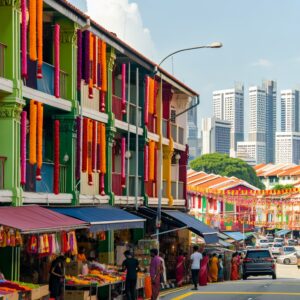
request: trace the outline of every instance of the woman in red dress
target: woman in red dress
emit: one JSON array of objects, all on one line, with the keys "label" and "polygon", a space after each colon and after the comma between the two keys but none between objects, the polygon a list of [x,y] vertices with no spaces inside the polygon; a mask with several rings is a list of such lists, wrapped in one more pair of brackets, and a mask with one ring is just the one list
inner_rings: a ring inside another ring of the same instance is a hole
[{"label": "woman in red dress", "polygon": [[231,280],[238,280],[239,278],[239,265],[238,260],[237,253],[235,253],[232,255],[231,266]]},{"label": "woman in red dress", "polygon": [[200,286],[204,286],[207,285],[208,277],[208,269],[209,257],[205,251],[203,254],[203,257],[201,261],[199,276],[199,284]]},{"label": "woman in red dress", "polygon": [[181,250],[177,259],[176,272],[176,280],[177,286],[181,287],[182,286],[184,282],[185,268],[186,259]]}]

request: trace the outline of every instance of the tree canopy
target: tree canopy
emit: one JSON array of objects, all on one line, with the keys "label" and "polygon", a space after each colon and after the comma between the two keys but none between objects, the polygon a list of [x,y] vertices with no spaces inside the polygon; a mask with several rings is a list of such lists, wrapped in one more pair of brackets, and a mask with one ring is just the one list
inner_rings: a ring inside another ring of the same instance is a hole
[{"label": "tree canopy", "polygon": [[195,159],[190,162],[190,166],[193,170],[198,171],[203,171],[207,173],[212,173],[217,174],[222,176],[226,176],[230,177],[233,176],[246,181],[250,184],[256,186],[257,188],[264,189],[265,187],[263,183],[258,178],[254,169],[244,161],[240,159],[236,158],[231,158],[226,154],[216,153],[211,154],[206,154],[199,157]]},{"label": "tree canopy", "polygon": [[294,185],[292,184],[284,184],[286,185],[282,184],[277,184],[271,189],[276,190],[281,190],[290,189],[294,188]]}]

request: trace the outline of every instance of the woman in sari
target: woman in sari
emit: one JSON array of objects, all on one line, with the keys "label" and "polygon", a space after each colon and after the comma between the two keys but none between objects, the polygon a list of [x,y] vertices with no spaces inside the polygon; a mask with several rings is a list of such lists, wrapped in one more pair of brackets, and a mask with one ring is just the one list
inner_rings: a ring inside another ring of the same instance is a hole
[{"label": "woman in sari", "polygon": [[200,267],[199,278],[199,284],[200,286],[204,286],[207,285],[208,277],[208,269],[209,257],[206,252],[203,252],[203,257],[201,261]]},{"label": "woman in sari", "polygon": [[232,256],[231,265],[231,280],[238,280],[239,278],[239,268],[237,255],[235,252]]},{"label": "woman in sari", "polygon": [[209,271],[210,277],[212,282],[217,282],[218,280],[218,260],[217,255],[218,254],[214,253],[211,259],[210,267]]},{"label": "woman in sari", "polygon": [[208,279],[207,279],[210,284],[212,281],[212,279],[210,275],[210,271],[212,260],[212,254],[209,254],[208,257],[209,257],[208,262]]},{"label": "woman in sari", "polygon": [[184,256],[182,251],[180,251],[177,259],[176,272],[176,282],[178,287],[180,287],[182,286],[184,282],[185,268],[185,256]]},{"label": "woman in sari", "polygon": [[223,268],[224,270],[222,255],[219,255],[218,258],[218,281],[220,282],[224,281],[224,275]]}]

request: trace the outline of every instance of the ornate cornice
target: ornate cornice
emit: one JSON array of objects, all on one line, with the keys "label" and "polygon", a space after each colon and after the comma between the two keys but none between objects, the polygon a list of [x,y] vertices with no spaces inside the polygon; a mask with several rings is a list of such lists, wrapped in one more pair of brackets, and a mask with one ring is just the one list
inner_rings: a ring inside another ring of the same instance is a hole
[{"label": "ornate cornice", "polygon": [[22,105],[18,103],[0,103],[0,118],[14,118],[19,119],[22,111]]}]

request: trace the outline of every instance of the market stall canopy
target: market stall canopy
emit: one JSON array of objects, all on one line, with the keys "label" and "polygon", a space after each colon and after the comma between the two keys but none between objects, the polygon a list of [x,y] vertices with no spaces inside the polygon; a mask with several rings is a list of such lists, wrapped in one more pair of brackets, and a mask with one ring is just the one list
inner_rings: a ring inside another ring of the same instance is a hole
[{"label": "market stall canopy", "polygon": [[84,207],[62,208],[51,208],[52,211],[81,220],[90,224],[91,225],[90,230],[94,232],[101,231],[127,229],[144,228],[144,224],[145,220],[139,217],[121,209],[109,206],[103,207]]},{"label": "market stall canopy", "polygon": [[283,236],[291,232],[291,230],[290,230],[282,229],[284,230],[280,230],[275,233],[276,236]]},{"label": "market stall canopy", "polygon": [[163,213],[180,222],[185,226],[191,231],[198,235],[202,236],[207,244],[214,244],[219,242],[218,232],[214,229],[208,226],[202,222],[191,216],[185,213],[175,210],[164,210]]},{"label": "market stall canopy", "polygon": [[245,236],[240,232],[223,232],[223,234],[225,234],[232,239],[236,241],[240,241],[244,240]]},{"label": "market stall canopy", "polygon": [[228,247],[232,246],[232,244],[225,241],[221,239],[220,238],[218,244],[222,245],[220,246]]},{"label": "market stall canopy", "polygon": [[0,207],[0,225],[7,226],[19,230],[22,234],[36,233],[40,233],[62,231],[66,231],[76,229],[89,227],[87,223],[55,212],[48,209],[37,206],[26,206],[14,207],[10,206],[8,207]]}]

